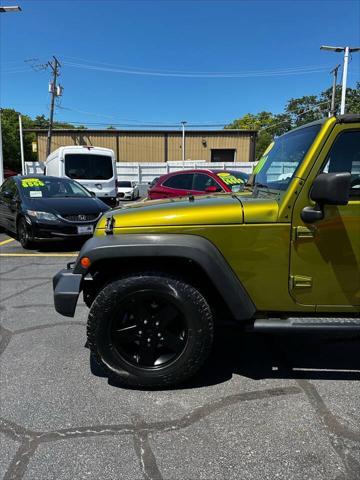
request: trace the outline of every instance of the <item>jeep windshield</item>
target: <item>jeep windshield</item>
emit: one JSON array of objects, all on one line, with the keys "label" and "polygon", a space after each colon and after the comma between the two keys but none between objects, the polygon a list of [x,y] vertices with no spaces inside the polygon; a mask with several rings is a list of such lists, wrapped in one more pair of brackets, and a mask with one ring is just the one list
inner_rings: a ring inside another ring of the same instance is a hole
[{"label": "jeep windshield", "polygon": [[254,170],[255,178],[253,185],[254,187],[286,191],[298,168],[305,156],[322,126],[322,122],[306,127],[300,128],[279,137],[271,144],[259,161],[257,166]]}]

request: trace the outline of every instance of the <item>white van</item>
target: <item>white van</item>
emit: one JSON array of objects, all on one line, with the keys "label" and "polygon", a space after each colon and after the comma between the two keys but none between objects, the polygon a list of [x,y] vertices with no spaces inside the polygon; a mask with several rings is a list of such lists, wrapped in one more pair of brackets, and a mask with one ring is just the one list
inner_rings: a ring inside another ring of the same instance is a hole
[{"label": "white van", "polygon": [[50,176],[67,177],[75,180],[84,186],[107,204],[111,206],[116,206],[117,190],[117,183],[116,162],[113,150],[106,148],[87,146],[65,146],[59,148],[50,154],[45,163],[45,174]]}]

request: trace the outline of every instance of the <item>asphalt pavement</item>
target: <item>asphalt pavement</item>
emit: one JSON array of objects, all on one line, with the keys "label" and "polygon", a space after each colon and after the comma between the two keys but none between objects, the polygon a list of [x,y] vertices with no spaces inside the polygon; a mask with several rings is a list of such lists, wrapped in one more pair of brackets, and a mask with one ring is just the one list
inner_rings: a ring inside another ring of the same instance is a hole
[{"label": "asphalt pavement", "polygon": [[141,391],[126,389],[110,383],[89,365],[89,351],[85,348],[87,309],[81,301],[74,319],[58,316],[53,307],[51,276],[75,257],[79,246],[54,243],[25,252],[16,241],[0,233],[1,359],[0,384],[0,478],[37,480],[118,479],[161,479],[320,480],[360,479],[360,337],[288,336],[265,336],[243,333],[230,327],[217,332],[214,350],[207,364],[191,382],[181,388],[162,391]]}]

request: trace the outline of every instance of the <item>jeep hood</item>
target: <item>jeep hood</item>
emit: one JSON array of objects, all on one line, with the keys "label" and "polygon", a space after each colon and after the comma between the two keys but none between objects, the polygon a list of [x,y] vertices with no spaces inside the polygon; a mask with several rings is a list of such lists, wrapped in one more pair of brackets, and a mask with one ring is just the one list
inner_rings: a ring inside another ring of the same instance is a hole
[{"label": "jeep hood", "polygon": [[104,215],[97,225],[97,229],[104,229],[108,218],[113,217],[113,228],[147,227],[187,225],[203,225],[234,224],[268,222],[277,221],[278,203],[270,199],[258,199],[247,196],[224,194],[215,195],[177,198],[140,202],[111,210]]}]

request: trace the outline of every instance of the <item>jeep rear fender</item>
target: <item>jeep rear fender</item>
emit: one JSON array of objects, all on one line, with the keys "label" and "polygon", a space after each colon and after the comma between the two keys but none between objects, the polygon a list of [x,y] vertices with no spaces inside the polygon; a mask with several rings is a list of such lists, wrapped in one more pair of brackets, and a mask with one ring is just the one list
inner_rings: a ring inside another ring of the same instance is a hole
[{"label": "jeep rear fender", "polygon": [[143,257],[156,259],[157,258],[178,258],[192,260],[204,271],[227,305],[236,320],[246,320],[252,318],[256,309],[248,294],[227,262],[215,245],[205,238],[196,235],[176,234],[121,234],[93,237],[85,243],[80,252],[73,273],[86,273],[79,261],[83,257],[88,257],[93,267],[98,261],[126,258],[139,258]]}]

